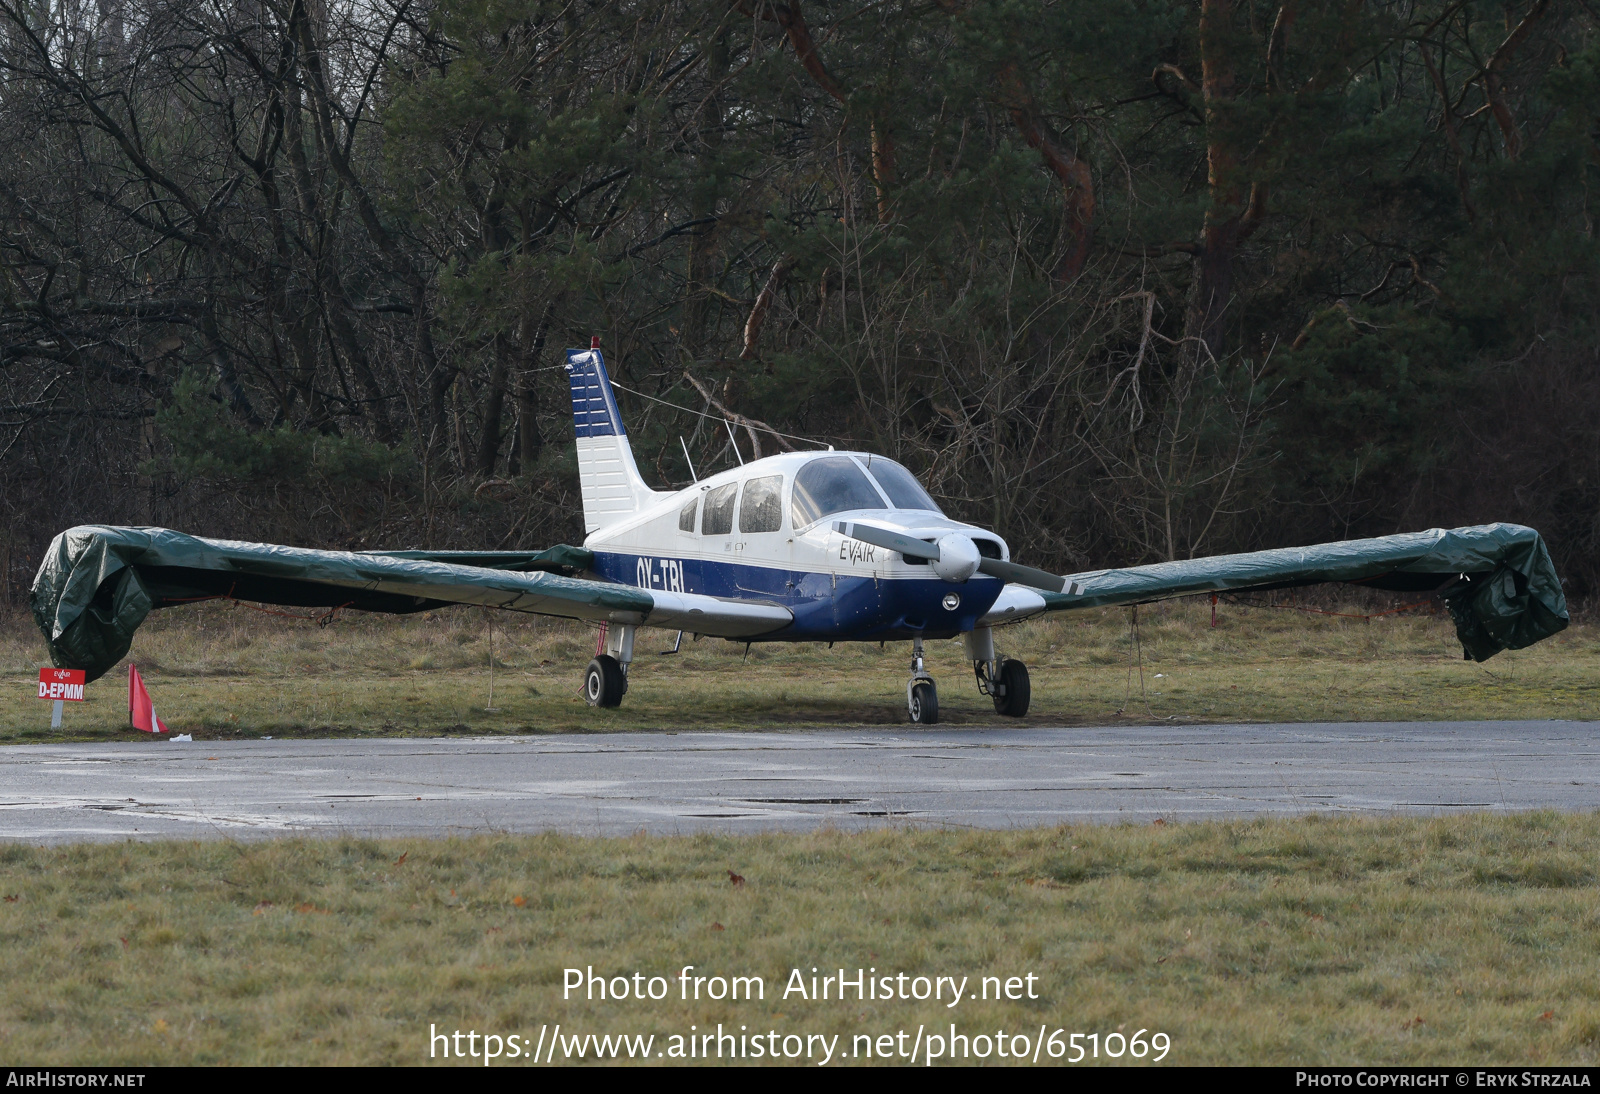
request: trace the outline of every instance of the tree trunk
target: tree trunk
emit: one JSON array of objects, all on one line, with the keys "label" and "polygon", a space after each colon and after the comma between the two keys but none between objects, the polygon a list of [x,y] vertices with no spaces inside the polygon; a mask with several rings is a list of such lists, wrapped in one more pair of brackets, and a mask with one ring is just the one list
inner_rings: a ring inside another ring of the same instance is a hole
[{"label": "tree trunk", "polygon": [[476,473],[485,478],[492,477],[497,463],[501,437],[502,419],[508,378],[513,350],[510,336],[503,333],[497,333],[494,338],[494,358],[486,398],[484,419],[476,464]]},{"label": "tree trunk", "polygon": [[1065,237],[1063,253],[1052,274],[1057,280],[1070,281],[1078,276],[1086,262],[1093,236],[1096,194],[1091,171],[1087,164],[1069,151],[1050,131],[1039,114],[1033,93],[1016,62],[1010,62],[1000,71],[1000,81],[1012,121],[1028,144],[1038,152],[1046,166],[1062,183],[1065,209]]},{"label": "tree trunk", "polygon": [[521,365],[517,379],[516,398],[518,417],[516,443],[520,469],[524,473],[530,472],[535,465],[542,451],[544,440],[538,428],[537,416],[539,405],[537,383],[538,369],[554,305],[547,303],[535,328],[531,332],[528,314],[524,312],[519,339],[522,348]]},{"label": "tree trunk", "polygon": [[1233,51],[1233,0],[1202,0],[1199,30],[1202,65],[1201,89],[1207,135],[1208,187],[1211,201],[1205,213],[1201,252],[1196,262],[1198,283],[1187,325],[1191,335],[1198,335],[1213,358],[1222,355],[1228,307],[1231,303],[1233,263],[1240,245],[1255,230],[1262,214],[1267,193],[1265,185],[1250,184],[1246,198],[1231,107],[1236,93],[1236,75]]}]

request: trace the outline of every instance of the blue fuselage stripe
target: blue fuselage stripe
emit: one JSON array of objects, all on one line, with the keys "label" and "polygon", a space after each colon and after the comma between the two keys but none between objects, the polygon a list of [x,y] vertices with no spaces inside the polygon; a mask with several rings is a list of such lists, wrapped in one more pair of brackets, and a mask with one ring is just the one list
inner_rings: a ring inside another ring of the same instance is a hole
[{"label": "blue fuselage stripe", "polygon": [[[850,574],[822,573],[701,558],[648,555],[595,550],[593,568],[602,578],[636,587],[776,604],[790,609],[795,615],[791,625],[756,641],[870,641],[950,637],[973,630],[977,619],[992,607],[1005,583],[981,574],[958,586],[933,577],[880,578]],[[953,592],[960,600],[954,609],[945,607],[944,599]]]}]

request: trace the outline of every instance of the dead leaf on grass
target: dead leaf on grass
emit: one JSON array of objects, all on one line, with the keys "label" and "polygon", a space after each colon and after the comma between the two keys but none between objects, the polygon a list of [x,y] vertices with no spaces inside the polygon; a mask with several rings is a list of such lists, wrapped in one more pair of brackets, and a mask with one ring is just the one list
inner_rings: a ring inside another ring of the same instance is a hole
[{"label": "dead leaf on grass", "polygon": [[1539,1021],[1549,1021],[1553,1019],[1555,1015],[1553,1010],[1547,1010],[1539,1016]]},{"label": "dead leaf on grass", "polygon": [[724,926],[719,922],[713,922],[710,927],[710,930],[720,932],[725,930]]},{"label": "dead leaf on grass", "polygon": [[523,896],[518,895],[512,898],[512,904],[516,907],[522,907],[526,905],[527,901]]},{"label": "dead leaf on grass", "polygon": [[402,865],[406,860],[408,856],[408,852],[403,852],[401,856],[395,861],[394,865],[397,866]]}]

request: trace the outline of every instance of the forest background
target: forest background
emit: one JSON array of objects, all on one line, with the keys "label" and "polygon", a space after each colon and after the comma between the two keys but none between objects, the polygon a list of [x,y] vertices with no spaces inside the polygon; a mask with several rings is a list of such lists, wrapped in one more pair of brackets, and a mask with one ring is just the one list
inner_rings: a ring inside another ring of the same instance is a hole
[{"label": "forest background", "polygon": [[1600,300],[1593,204],[1600,177],[1600,14],[1588,0],[1253,3],[1246,0],[616,0],[0,0],[0,599],[20,604],[49,537],[76,522],[157,524],[203,534],[332,547],[516,548],[582,540],[563,350],[600,336],[646,478],[666,488],[737,459],[827,444],[886,452],[915,470],[952,514],[996,528],[1024,561],[1065,571],[1499,519],[1543,530],[1574,596],[1600,587]]}]

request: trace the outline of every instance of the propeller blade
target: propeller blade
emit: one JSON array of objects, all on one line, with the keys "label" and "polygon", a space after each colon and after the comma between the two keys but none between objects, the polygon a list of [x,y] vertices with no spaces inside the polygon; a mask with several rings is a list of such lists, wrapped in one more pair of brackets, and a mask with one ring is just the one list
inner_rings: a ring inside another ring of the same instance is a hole
[{"label": "propeller blade", "polygon": [[[842,535],[894,551],[906,556],[936,561],[941,556],[937,545],[878,526],[856,522],[834,522],[833,529]],[[1082,590],[1074,584],[1070,585],[1065,577],[1035,568],[989,558],[981,558],[978,564],[978,571],[1005,581],[1051,592],[1076,594]]]},{"label": "propeller blade", "polygon": [[1008,582],[1056,593],[1067,591],[1065,578],[1039,569],[989,558],[982,558],[978,565],[978,571]]},{"label": "propeller blade", "polygon": [[939,559],[940,552],[937,546],[920,539],[872,525],[850,522],[835,522],[833,526],[835,531],[847,537],[852,538],[909,556],[933,561]]}]

